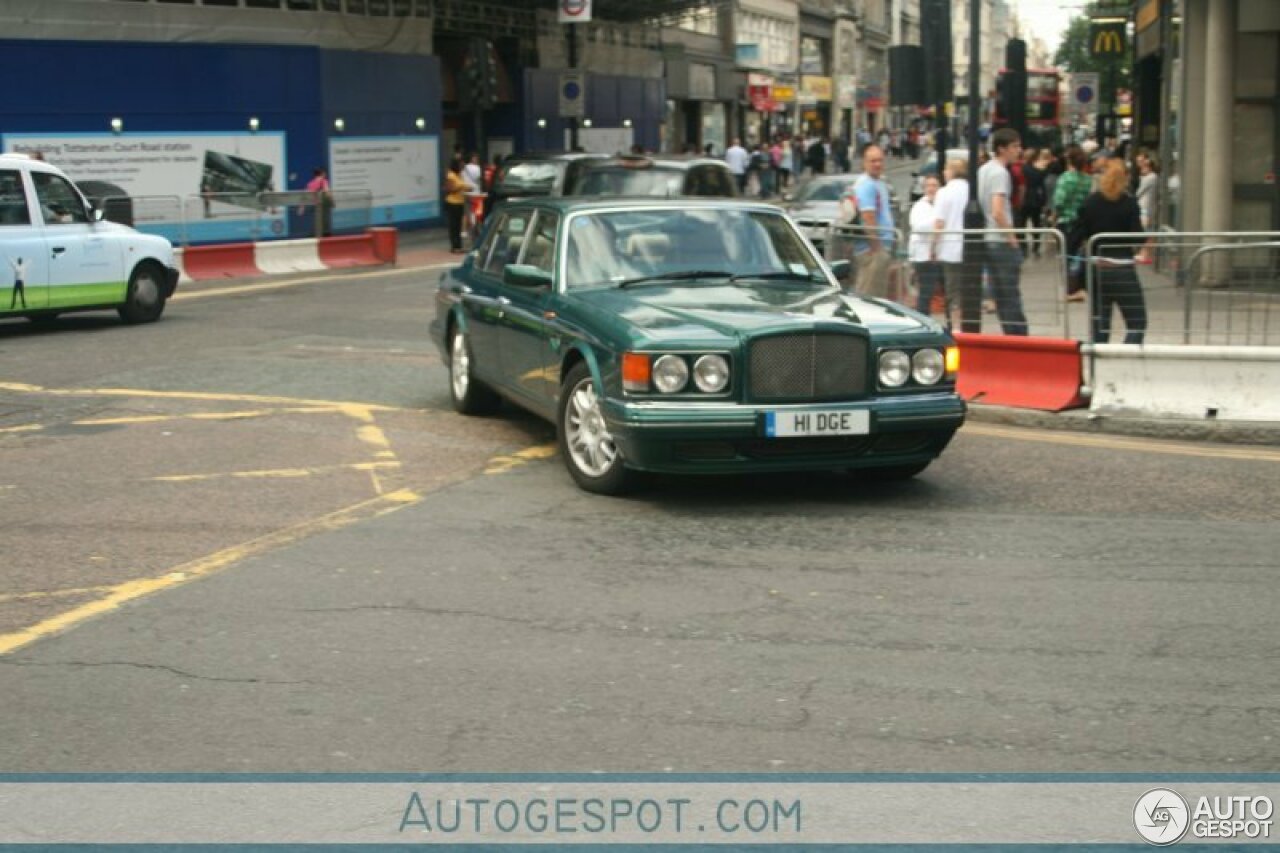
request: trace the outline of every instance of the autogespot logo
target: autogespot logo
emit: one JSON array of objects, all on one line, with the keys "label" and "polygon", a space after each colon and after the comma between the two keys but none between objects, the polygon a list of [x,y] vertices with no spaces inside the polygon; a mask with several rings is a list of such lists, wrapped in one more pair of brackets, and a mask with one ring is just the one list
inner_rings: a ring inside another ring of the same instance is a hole
[{"label": "autogespot logo", "polygon": [[1163,846],[1178,842],[1186,834],[1189,824],[1189,806],[1181,795],[1169,789],[1157,788],[1147,792],[1140,797],[1134,808],[1134,823],[1137,830],[1144,840],[1154,845]]}]

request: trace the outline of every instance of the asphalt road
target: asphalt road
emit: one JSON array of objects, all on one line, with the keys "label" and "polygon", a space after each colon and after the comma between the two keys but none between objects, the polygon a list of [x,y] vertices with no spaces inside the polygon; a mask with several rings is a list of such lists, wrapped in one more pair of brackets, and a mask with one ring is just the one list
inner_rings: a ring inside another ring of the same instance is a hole
[{"label": "asphalt road", "polygon": [[875,487],[828,476],[660,480],[629,500],[601,499],[576,490],[553,452],[551,427],[513,411],[485,420],[450,413],[443,369],[425,337],[436,270],[334,276],[314,284],[198,294],[176,301],[159,325],[127,329],[108,316],[69,317],[50,330],[0,325],[0,771],[958,771],[1272,771],[1280,758],[1280,629],[1275,618],[1280,547],[1280,452],[1270,449],[1145,441],[970,424],[926,475],[912,483]]}]

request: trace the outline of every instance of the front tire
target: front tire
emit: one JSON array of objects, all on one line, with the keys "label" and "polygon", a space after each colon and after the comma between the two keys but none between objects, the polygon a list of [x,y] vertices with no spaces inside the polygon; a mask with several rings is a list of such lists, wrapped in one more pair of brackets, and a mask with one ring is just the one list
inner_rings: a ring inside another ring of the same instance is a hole
[{"label": "front tire", "polygon": [[601,403],[587,365],[581,361],[569,371],[562,385],[558,408],[557,427],[559,449],[569,473],[580,488],[597,494],[618,495],[627,491],[634,483],[635,473],[628,470],[604,419]]},{"label": "front tire", "polygon": [[164,271],[153,263],[144,263],[136,267],[130,278],[125,304],[118,309],[119,316],[126,324],[137,324],[157,321],[164,311],[166,299],[164,292]]},{"label": "front tire", "polygon": [[450,334],[449,386],[452,403],[456,411],[465,415],[480,415],[489,414],[497,410],[500,404],[499,396],[487,386],[475,379],[472,373],[472,352],[466,332],[454,326]]}]

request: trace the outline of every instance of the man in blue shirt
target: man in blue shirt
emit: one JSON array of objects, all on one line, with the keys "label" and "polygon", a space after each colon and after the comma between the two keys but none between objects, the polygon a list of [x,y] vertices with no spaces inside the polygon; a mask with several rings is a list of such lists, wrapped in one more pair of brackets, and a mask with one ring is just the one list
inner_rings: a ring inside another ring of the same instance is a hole
[{"label": "man in blue shirt", "polygon": [[857,221],[862,225],[860,236],[855,238],[856,288],[860,294],[887,298],[889,290],[889,269],[894,249],[894,222],[888,186],[883,179],[885,157],[883,149],[873,144],[866,147],[863,157],[863,172],[846,193],[846,198],[852,202],[856,210]]}]

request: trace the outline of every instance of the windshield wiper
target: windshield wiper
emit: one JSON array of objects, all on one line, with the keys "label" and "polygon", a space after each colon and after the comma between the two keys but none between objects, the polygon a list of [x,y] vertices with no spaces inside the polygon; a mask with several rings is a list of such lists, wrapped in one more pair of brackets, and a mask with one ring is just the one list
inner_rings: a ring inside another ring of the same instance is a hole
[{"label": "windshield wiper", "polygon": [[632,285],[673,281],[690,280],[704,278],[728,278],[732,280],[734,277],[733,273],[720,270],[690,270],[657,274],[629,279],[617,283],[617,287],[626,288]]},{"label": "windshield wiper", "polygon": [[746,280],[794,280],[826,283],[824,279],[818,276],[817,271],[807,272],[802,274],[790,271],[771,271],[767,272],[745,273],[734,274],[730,278],[731,282]]}]

